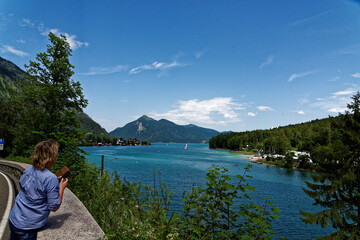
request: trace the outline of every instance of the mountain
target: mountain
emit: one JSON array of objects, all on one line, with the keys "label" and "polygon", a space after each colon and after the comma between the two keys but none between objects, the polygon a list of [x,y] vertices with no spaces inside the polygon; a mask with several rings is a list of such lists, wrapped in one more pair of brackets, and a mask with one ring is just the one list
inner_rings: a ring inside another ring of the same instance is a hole
[{"label": "mountain", "polygon": [[[10,89],[17,90],[20,81],[26,81],[25,76],[26,72],[21,69],[16,65],[10,61],[0,57],[0,98],[4,97],[6,98],[11,97]],[[78,119],[80,122],[80,131],[86,133],[91,133],[96,136],[101,136],[110,137],[107,131],[94,121],[86,114],[82,112],[78,112],[77,115]]]},{"label": "mountain", "polygon": [[86,134],[90,134],[90,133],[95,136],[99,136],[104,137],[111,138],[111,136],[105,129],[101,127],[101,125],[96,122],[84,112],[78,112],[77,115],[77,117],[80,123],[80,126],[79,131],[84,133]]},{"label": "mountain", "polygon": [[10,97],[10,95],[9,91],[18,89],[17,85],[18,85],[19,81],[24,81],[25,79],[25,72],[12,62],[0,57],[0,97]]},{"label": "mountain", "polygon": [[193,124],[187,125],[178,125],[172,122],[164,119],[157,121],[145,115],[138,119],[125,125],[124,127],[120,127],[110,132],[112,136],[125,139],[136,138],[137,140],[155,142],[171,142],[194,143],[199,143],[205,141],[209,141],[211,137],[215,136],[219,134],[219,132],[215,130],[199,127]]}]

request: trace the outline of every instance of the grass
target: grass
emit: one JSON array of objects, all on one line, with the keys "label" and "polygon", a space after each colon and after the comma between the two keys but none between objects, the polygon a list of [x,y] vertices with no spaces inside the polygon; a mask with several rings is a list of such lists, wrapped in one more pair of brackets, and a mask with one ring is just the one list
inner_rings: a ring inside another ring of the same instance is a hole
[{"label": "grass", "polygon": [[252,151],[231,151],[231,153],[236,153],[246,155],[253,155],[257,153],[258,152]]}]

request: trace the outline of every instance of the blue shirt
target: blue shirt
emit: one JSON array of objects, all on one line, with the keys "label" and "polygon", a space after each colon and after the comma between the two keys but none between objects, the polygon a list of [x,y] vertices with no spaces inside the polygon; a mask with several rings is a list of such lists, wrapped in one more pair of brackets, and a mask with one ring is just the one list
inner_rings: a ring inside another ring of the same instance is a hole
[{"label": "blue shirt", "polygon": [[29,166],[24,172],[19,181],[20,187],[20,191],[15,200],[14,205],[9,215],[9,219],[14,226],[20,229],[25,230],[41,228],[45,225],[51,210],[55,210],[60,206],[59,191],[59,181],[55,174],[54,174],[47,169],[39,170],[32,166]]}]

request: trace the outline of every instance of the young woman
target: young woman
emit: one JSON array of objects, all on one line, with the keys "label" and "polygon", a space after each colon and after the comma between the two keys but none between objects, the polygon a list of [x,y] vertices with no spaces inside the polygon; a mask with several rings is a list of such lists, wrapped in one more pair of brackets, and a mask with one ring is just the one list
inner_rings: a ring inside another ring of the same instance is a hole
[{"label": "young woman", "polygon": [[68,179],[61,179],[60,184],[58,178],[49,170],[57,161],[59,145],[57,141],[53,140],[47,140],[37,144],[32,155],[32,166],[29,166],[24,172],[19,181],[20,187],[20,191],[15,200],[14,205],[10,213],[9,220],[9,224],[11,232],[11,239],[37,239],[37,233],[46,223],[51,210],[54,212],[58,210],[61,204],[64,190],[68,184]]}]

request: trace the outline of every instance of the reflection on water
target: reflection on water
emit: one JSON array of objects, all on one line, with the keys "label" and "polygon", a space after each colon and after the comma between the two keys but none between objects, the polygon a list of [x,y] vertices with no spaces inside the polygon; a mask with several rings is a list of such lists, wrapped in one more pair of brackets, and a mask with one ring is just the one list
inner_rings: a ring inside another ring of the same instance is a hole
[{"label": "reflection on water", "polygon": [[293,177],[295,175],[295,171],[294,171],[290,169],[285,169],[285,174],[290,177]]}]

